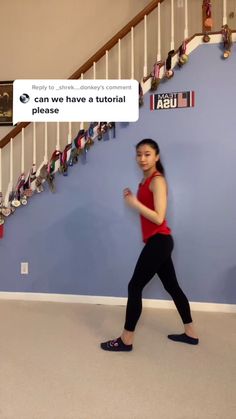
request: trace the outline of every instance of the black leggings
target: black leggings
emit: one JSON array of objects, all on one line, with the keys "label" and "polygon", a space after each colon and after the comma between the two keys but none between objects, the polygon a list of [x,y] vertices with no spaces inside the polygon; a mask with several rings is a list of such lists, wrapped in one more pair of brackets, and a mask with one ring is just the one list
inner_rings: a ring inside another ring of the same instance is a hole
[{"label": "black leggings", "polygon": [[142,291],[143,289],[156,273],[162,282],[165,289],[172,297],[178,311],[184,324],[191,323],[192,321],[189,304],[188,300],[179,285],[176,276],[175,271],[171,257],[171,253],[173,249],[174,245],[173,239],[171,235],[156,234],[156,235],[150,238],[144,247],[139,257],[132,277],[128,287],[128,299],[126,311],[125,329],[129,331],[134,331],[137,323],[142,311]]}]

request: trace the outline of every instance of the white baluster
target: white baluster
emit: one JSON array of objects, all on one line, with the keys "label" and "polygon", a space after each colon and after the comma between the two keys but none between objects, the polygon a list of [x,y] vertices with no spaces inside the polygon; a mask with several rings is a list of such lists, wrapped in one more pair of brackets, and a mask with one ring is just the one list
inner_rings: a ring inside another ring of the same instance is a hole
[{"label": "white baluster", "polygon": [[171,40],[170,49],[173,50],[174,48],[174,0],[171,0]]},{"label": "white baluster", "polygon": [[13,140],[11,137],[10,144],[10,163],[9,168],[10,174],[10,178],[6,194],[5,196],[4,205],[7,206],[9,205],[9,198],[10,194],[13,189]]},{"label": "white baluster", "polygon": [[33,122],[33,164],[36,164],[36,124],[37,123]]},{"label": "white baluster", "polygon": [[22,133],[21,140],[21,174],[25,173],[24,172],[24,147],[25,141],[24,132],[24,128],[22,128],[21,135]]},{"label": "white baluster", "polygon": [[223,25],[227,24],[227,5],[226,0],[223,0]]},{"label": "white baluster", "polygon": [[187,0],[185,0],[185,24],[184,35],[184,39],[187,39],[188,37],[188,5]]},{"label": "white baluster", "polygon": [[71,142],[72,136],[72,124],[70,121],[68,124],[68,144],[72,143]]},{"label": "white baluster", "polygon": [[9,202],[9,197],[13,189],[13,140],[11,137],[10,144],[10,163],[9,168],[10,174],[10,178],[7,190],[5,197],[4,204],[6,206],[8,206]]},{"label": "white baluster", "polygon": [[13,189],[13,140],[11,137],[10,144],[10,164],[9,166],[10,178],[6,194],[5,196],[4,205],[7,206],[9,205],[9,197]]},{"label": "white baluster", "polygon": [[134,79],[134,29],[132,26],[131,31],[131,79]]},{"label": "white baluster", "polygon": [[[80,125],[80,129],[84,129],[84,122],[81,122]],[[81,80],[85,79],[84,78],[84,74],[82,72],[81,74]]]},{"label": "white baluster", "polygon": [[60,150],[60,125],[58,121],[57,123],[57,135],[56,150],[60,151],[58,150]]},{"label": "white baluster", "polygon": [[10,179],[11,189],[13,186],[13,138],[11,138],[10,143]]},{"label": "white baluster", "polygon": [[118,43],[118,79],[121,79],[121,41],[119,38]]},{"label": "white baluster", "polygon": [[108,51],[106,51],[106,68],[105,66],[106,70],[105,69],[106,72],[106,76],[105,74],[106,81],[108,78]]},{"label": "white baluster", "polygon": [[48,160],[48,137],[47,122],[45,122],[44,139],[45,140],[44,143],[44,163],[47,164]]},{"label": "white baluster", "polygon": [[158,28],[158,35],[157,46],[158,44],[157,51],[157,62],[160,61],[161,61],[161,3],[159,3],[158,6],[158,20],[157,24]]},{"label": "white baluster", "polygon": [[96,80],[96,62],[93,62],[93,79]]},{"label": "white baluster", "polygon": [[144,63],[143,76],[146,77],[147,75],[147,15],[145,15],[144,18]]}]

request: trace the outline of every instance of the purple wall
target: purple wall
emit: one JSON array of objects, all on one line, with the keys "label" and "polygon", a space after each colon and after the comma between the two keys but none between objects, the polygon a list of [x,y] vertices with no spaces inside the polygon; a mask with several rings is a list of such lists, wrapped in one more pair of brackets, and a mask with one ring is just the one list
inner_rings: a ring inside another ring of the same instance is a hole
[{"label": "purple wall", "polygon": [[[235,110],[236,84],[235,79],[236,70],[235,45],[231,58],[225,61],[221,60],[221,51],[218,45],[203,45],[191,54],[189,62],[181,69],[176,69],[174,78],[160,85],[158,92],[170,92],[194,90],[196,97],[196,107],[185,109],[149,111],[149,93],[145,97],[145,106],[141,109],[139,122],[118,126],[116,139],[96,143],[88,153],[86,165],[80,162],[70,170],[67,178],[57,176],[56,181],[57,192],[53,195],[48,191],[32,197],[27,207],[17,209],[16,213],[7,220],[4,239],[0,241],[1,291],[12,291],[114,296],[127,296],[127,285],[142,246],[139,217],[123,204],[122,189],[128,185],[134,192],[141,176],[135,162],[135,144],[144,137],[151,137],[159,142],[169,185],[169,197],[168,220],[173,232],[175,243],[173,257],[180,284],[191,301],[230,303],[236,303],[236,163]],[[169,298],[156,277],[144,290],[144,298]],[[20,276],[20,261],[28,261],[30,274],[26,276]]]}]

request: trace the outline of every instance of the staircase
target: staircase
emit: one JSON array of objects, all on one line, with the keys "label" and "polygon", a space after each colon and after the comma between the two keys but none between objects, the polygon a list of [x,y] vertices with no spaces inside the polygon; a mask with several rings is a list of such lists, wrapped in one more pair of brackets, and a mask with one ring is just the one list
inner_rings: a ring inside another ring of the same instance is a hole
[{"label": "staircase", "polygon": [[[179,61],[179,46],[186,40],[186,54],[190,54],[197,46],[203,43],[203,34],[207,32],[210,38],[209,43],[222,43],[221,25],[226,24],[232,1],[212,1],[210,13],[213,19],[213,24],[210,28],[205,26],[207,14],[207,2],[180,0],[154,0],[108,42],[68,79],[127,78],[140,80],[144,94],[150,90],[153,66],[157,61],[160,65],[159,78],[165,79],[166,61],[169,50],[175,51],[170,64],[172,70]],[[77,137],[79,129],[82,136],[88,132],[89,126],[81,122],[77,124],[69,122],[67,123],[20,123],[0,141],[0,190],[2,194],[2,201],[6,211],[3,221],[13,208],[9,201],[12,197],[12,191],[16,190],[18,184],[26,181],[31,173],[31,181],[30,190],[38,189],[34,178],[39,176],[43,169],[46,177],[48,166],[52,164],[54,171],[59,167],[58,156],[66,150],[69,154],[73,139]],[[94,126],[91,142],[97,138],[97,126]],[[79,147],[82,154],[86,140],[81,147],[81,141]],[[233,41],[236,41],[236,34],[233,30]]]}]

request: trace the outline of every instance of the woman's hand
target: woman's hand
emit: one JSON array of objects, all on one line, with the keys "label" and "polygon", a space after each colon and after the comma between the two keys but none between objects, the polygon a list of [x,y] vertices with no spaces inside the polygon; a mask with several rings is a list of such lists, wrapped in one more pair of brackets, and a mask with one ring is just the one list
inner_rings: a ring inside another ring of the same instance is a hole
[{"label": "woman's hand", "polygon": [[137,208],[138,200],[137,198],[132,192],[129,188],[125,188],[123,191],[123,196],[127,205],[132,208]]}]

